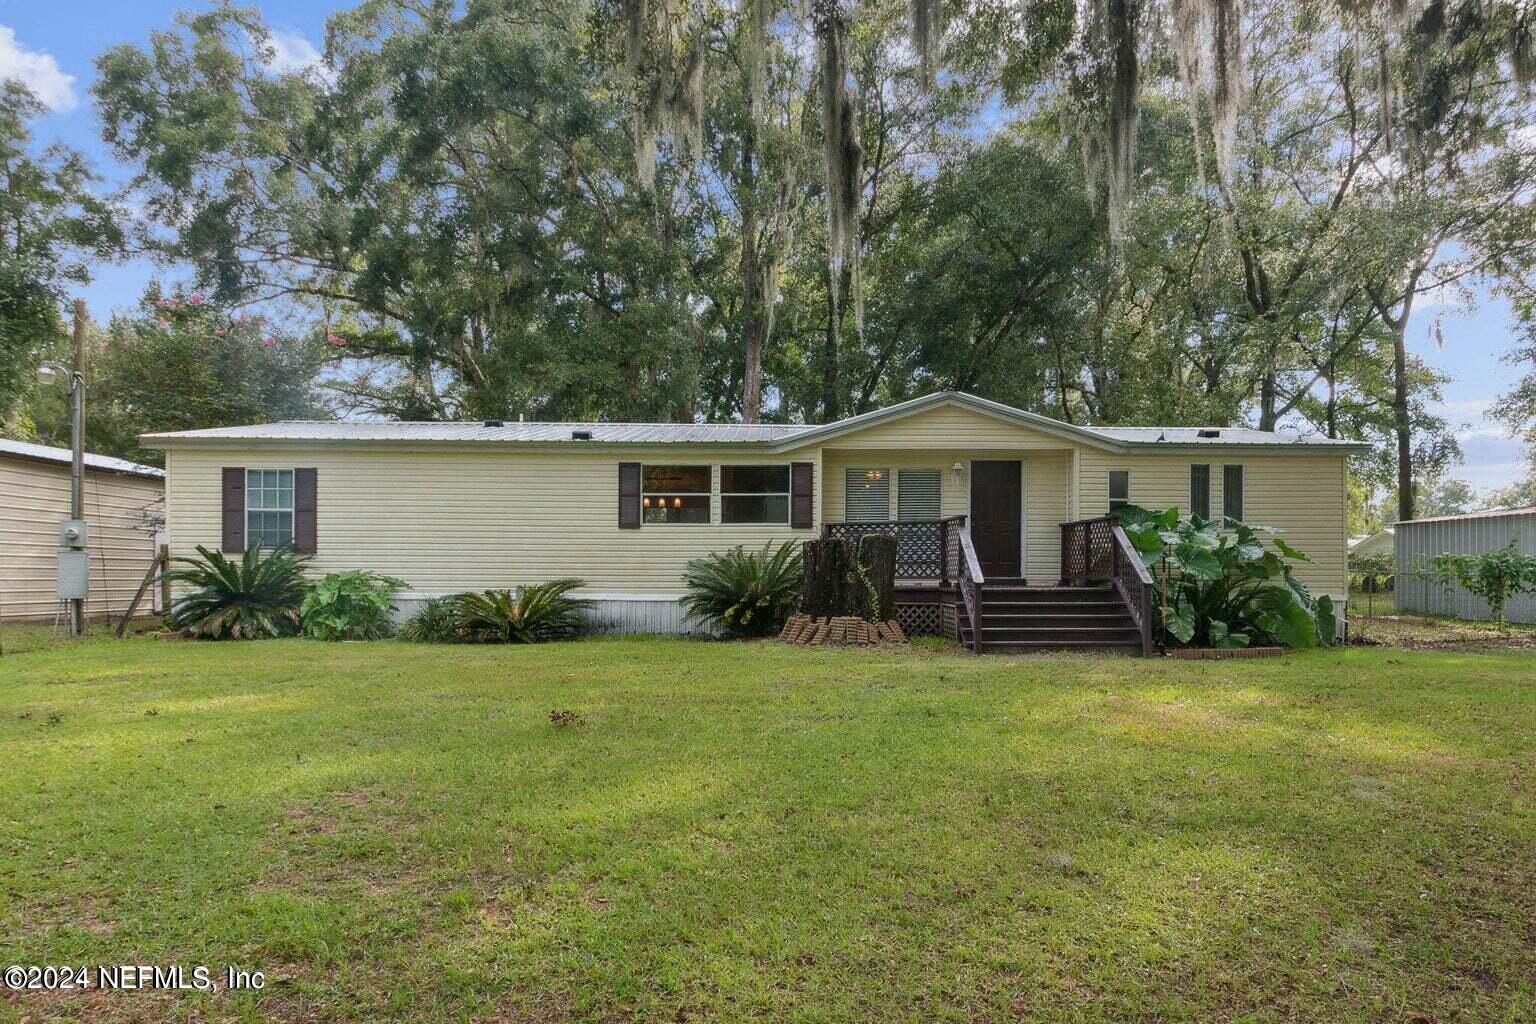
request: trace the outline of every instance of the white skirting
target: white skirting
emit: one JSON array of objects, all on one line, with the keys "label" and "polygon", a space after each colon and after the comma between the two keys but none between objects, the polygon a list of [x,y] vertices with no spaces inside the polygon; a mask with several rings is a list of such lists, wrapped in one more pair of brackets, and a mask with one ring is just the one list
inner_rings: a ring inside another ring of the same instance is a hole
[{"label": "white skirting", "polygon": [[[685,620],[685,612],[679,596],[666,594],[637,594],[595,593],[576,595],[592,602],[587,615],[594,632],[618,634],[671,634],[708,633],[707,629]],[[415,592],[408,592],[394,597],[396,610],[392,617],[399,624],[415,614],[428,598],[445,595]]]}]

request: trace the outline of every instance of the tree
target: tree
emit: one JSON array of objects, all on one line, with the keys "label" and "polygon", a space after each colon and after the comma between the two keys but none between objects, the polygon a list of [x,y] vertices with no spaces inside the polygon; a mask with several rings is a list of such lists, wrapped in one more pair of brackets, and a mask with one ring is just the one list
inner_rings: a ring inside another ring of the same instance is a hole
[{"label": "tree", "polygon": [[0,81],[0,430],[29,435],[31,427],[17,418],[21,401],[32,391],[36,366],[64,334],[59,311],[67,286],[88,281],[91,262],[114,255],[122,239],[111,205],[90,191],[98,180],[78,153],[56,144],[34,154],[30,123],[46,110],[26,87],[12,80]]},{"label": "tree", "polygon": [[1440,516],[1465,514],[1478,506],[1477,495],[1469,483],[1459,479],[1444,479],[1434,481],[1421,488],[1418,500],[1418,512],[1425,516]]},{"label": "tree", "polygon": [[[316,397],[316,373],[326,339],[293,337],[259,315],[243,312],[231,315],[198,293],[164,296],[151,287],[136,314],[115,317],[88,362],[90,413],[86,421],[86,446],[92,452],[158,465],[163,462],[163,452],[139,447],[139,434],[324,416]],[[48,417],[39,416],[38,433],[44,444],[68,445],[70,429],[66,405],[55,402]]]}]

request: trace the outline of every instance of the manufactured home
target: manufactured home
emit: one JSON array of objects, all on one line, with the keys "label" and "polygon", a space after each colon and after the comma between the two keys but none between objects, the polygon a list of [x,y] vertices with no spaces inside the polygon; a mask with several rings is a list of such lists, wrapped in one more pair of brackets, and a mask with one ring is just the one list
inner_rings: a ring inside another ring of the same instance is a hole
[{"label": "manufactured home", "polygon": [[[59,523],[70,517],[72,451],[65,449],[0,438],[0,622],[48,622],[67,615],[57,595],[56,577]],[[154,560],[164,504],[164,472],[158,468],[88,452],[84,456],[84,513],[90,530],[88,547],[89,593],[84,612],[91,622],[121,617]],[[157,591],[139,607],[144,615],[156,611]]]},{"label": "manufactured home", "polygon": [[314,555],[314,572],[365,568],[407,580],[402,611],[428,596],[579,577],[600,629],[673,633],[689,629],[679,602],[684,563],[706,553],[828,535],[892,532],[899,536],[898,605],[909,631],[947,633],[983,651],[1082,645],[1145,650],[1149,633],[1144,571],[1129,558],[1108,514],[1124,503],[1180,509],[1274,526],[1312,559],[1298,573],[1314,592],[1347,598],[1346,535],[1347,458],[1360,444],[1238,428],[1118,428],[1077,426],[959,392],[941,392],[828,424],[288,422],[146,435],[142,443],[167,451],[169,541],[174,555],[187,556],[199,545],[230,552],[287,542]]}]

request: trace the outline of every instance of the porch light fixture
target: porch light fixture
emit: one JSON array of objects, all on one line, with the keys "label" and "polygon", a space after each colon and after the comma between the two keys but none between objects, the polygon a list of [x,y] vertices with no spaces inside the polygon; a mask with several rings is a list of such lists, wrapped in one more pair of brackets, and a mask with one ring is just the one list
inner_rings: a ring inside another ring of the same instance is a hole
[{"label": "porch light fixture", "polygon": [[957,461],[951,466],[951,471],[954,484],[958,486],[962,483],[964,472],[964,465],[961,461]]}]

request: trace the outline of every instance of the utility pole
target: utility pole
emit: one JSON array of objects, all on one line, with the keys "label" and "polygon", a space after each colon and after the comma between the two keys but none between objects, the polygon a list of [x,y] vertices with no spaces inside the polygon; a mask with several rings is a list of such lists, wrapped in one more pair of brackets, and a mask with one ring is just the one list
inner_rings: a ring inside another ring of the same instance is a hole
[{"label": "utility pole", "polygon": [[[71,520],[84,520],[84,401],[86,358],[86,305],[83,299],[75,299],[74,304],[74,318],[73,333],[74,355],[73,370],[70,384],[72,425]],[[83,636],[85,623],[85,601],[81,598],[72,598],[70,604],[71,635]]]}]

